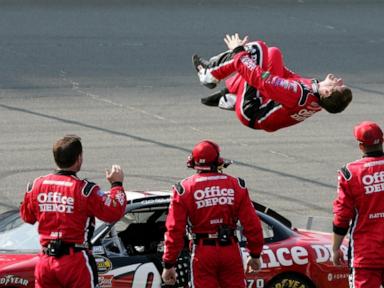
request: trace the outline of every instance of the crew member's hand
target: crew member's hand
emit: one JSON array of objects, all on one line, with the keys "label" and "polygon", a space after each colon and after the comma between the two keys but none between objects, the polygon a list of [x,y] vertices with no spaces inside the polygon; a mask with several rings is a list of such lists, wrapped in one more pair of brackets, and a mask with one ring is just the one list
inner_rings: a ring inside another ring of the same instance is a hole
[{"label": "crew member's hand", "polygon": [[343,251],[342,253],[341,249],[336,249],[338,250],[333,250],[332,261],[335,266],[340,266],[345,263]]},{"label": "crew member's hand", "polygon": [[176,283],[176,276],[177,276],[175,267],[173,267],[169,269],[164,268],[164,269],[162,273],[162,278],[165,284],[168,285],[175,285]]},{"label": "crew member's hand", "polygon": [[124,173],[122,169],[119,165],[112,165],[111,170],[106,170],[106,178],[111,184],[115,182],[123,182],[124,178]]},{"label": "crew member's hand", "polygon": [[228,35],[228,33],[224,39],[224,43],[225,42],[229,50],[233,50],[235,48],[239,46],[243,46],[248,40],[248,36],[245,36],[242,40],[239,36],[237,32],[235,35]]},{"label": "crew member's hand", "polygon": [[261,268],[261,262],[259,258],[253,258],[249,256],[247,260],[246,272],[249,273],[254,273],[258,272]]}]

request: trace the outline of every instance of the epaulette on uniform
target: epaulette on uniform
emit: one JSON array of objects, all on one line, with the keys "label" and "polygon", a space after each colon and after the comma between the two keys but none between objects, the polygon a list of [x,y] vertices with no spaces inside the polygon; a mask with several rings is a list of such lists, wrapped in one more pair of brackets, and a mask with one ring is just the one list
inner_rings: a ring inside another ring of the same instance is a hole
[{"label": "epaulette on uniform", "polygon": [[179,195],[183,195],[185,191],[185,190],[181,182],[179,182],[175,184],[174,187],[176,191]]},{"label": "epaulette on uniform", "polygon": [[88,182],[87,180],[84,180],[85,184],[82,190],[82,194],[86,197],[88,197],[91,193],[93,189],[97,186],[97,184],[92,182]]},{"label": "epaulette on uniform", "polygon": [[343,176],[347,181],[351,179],[352,175],[350,171],[348,169],[346,164],[345,166],[343,166],[340,170],[340,171]]},{"label": "epaulette on uniform", "polygon": [[239,177],[237,179],[240,187],[242,188],[246,188],[245,180]]}]

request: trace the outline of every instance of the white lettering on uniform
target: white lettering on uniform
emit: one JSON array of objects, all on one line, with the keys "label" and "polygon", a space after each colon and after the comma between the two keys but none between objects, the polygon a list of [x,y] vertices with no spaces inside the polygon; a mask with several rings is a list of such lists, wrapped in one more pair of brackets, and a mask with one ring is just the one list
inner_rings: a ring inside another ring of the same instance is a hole
[{"label": "white lettering on uniform", "polygon": [[375,172],[373,175],[369,174],[363,176],[362,179],[362,183],[364,184],[365,194],[368,194],[380,192],[384,192],[384,171],[379,171],[381,172]]},{"label": "white lettering on uniform", "polygon": [[62,194],[58,192],[50,192],[46,193],[39,193],[37,197],[37,202],[38,200],[40,212],[50,212],[69,213],[73,213],[74,207],[74,197],[62,196]]},{"label": "white lettering on uniform", "polygon": [[291,115],[291,119],[292,118],[297,121],[304,121],[305,119],[310,117],[318,111],[313,111],[305,109],[301,109],[300,111],[296,113]]},{"label": "white lettering on uniform", "polygon": [[203,190],[196,190],[193,195],[198,209],[205,207],[207,207],[219,205],[233,205],[234,203],[234,190],[231,188],[221,188],[221,190],[219,186],[210,186],[212,187],[207,187]]}]

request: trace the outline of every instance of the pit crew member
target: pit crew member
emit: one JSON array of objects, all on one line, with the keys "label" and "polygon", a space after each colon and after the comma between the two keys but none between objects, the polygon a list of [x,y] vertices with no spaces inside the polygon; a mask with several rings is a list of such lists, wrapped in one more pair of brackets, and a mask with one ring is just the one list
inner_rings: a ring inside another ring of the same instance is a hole
[{"label": "pit crew member", "polygon": [[245,274],[240,250],[235,233],[236,224],[239,219],[244,228],[244,233],[248,241],[247,246],[250,252],[250,256],[247,261],[247,268],[249,272],[257,272],[260,268],[261,264],[259,259],[263,244],[263,238],[261,224],[250,199],[244,180],[240,178],[236,178],[221,172],[225,162],[220,156],[220,148],[215,142],[204,140],[194,146],[186,166],[197,170],[195,174],[174,185],[172,198],[166,222],[165,249],[163,256],[164,266],[162,277],[166,285],[174,285],[176,281],[176,260],[183,247],[187,223],[189,224],[193,243],[192,247],[191,274],[192,287],[201,288],[212,288],[221,287],[232,288],[245,287]]},{"label": "pit crew member", "polygon": [[22,219],[31,224],[38,222],[38,230],[42,251],[39,255],[39,260],[35,268],[35,288],[57,288],[61,287],[74,288],[85,288],[98,287],[98,279],[95,260],[90,252],[90,240],[94,231],[95,217],[107,222],[117,221],[123,216],[126,205],[126,197],[122,184],[124,177],[123,170],[117,165],[112,165],[111,171],[106,171],[106,178],[111,184],[111,190],[106,193],[101,191],[98,185],[80,178],[75,174],[81,170],[83,158],[81,139],[74,135],[66,135],[55,142],[53,146],[53,156],[58,168],[54,173],[36,178],[33,183],[29,185],[20,209]]},{"label": "pit crew member", "polygon": [[352,268],[350,287],[361,288],[379,288],[384,282],[384,172],[383,132],[376,122],[365,121],[354,127],[354,135],[359,143],[359,147],[363,155],[362,159],[349,163],[338,172],[338,195],[334,201],[333,208],[334,217],[333,222],[333,262],[336,266],[343,262],[343,254],[339,248],[345,236],[350,228],[349,252],[350,256],[350,264]]}]

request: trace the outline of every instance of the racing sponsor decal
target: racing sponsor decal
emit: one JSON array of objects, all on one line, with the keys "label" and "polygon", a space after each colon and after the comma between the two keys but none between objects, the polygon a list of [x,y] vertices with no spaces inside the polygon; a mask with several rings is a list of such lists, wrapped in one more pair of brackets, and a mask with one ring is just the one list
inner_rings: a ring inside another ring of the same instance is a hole
[{"label": "racing sponsor decal", "polygon": [[15,285],[28,286],[29,281],[27,279],[21,278],[17,276],[13,275],[6,275],[0,278],[0,285],[5,286],[11,285]]},{"label": "racing sponsor decal", "polygon": [[267,80],[266,83],[270,83],[273,86],[282,88],[288,91],[293,91],[291,92],[297,93],[299,84],[296,82],[287,80],[283,78],[281,78],[277,76],[273,76],[272,78]]},{"label": "racing sponsor decal", "polygon": [[343,279],[348,279],[349,275],[349,273],[329,273],[327,277],[328,281],[333,281]]},{"label": "racing sponsor decal", "polygon": [[384,171],[379,171],[381,172],[376,172],[373,174],[368,174],[363,176],[362,179],[363,185],[364,183],[365,194],[369,194],[373,193],[382,192],[384,191]]},{"label": "racing sponsor decal", "polygon": [[99,287],[102,288],[108,288],[112,287],[112,282],[113,276],[111,275],[103,275],[98,277]]},{"label": "racing sponsor decal", "polygon": [[37,202],[38,200],[40,212],[50,212],[69,213],[73,213],[74,207],[74,197],[64,196],[59,192],[50,192],[48,193],[39,193],[37,197]]},{"label": "racing sponsor decal", "polygon": [[306,288],[307,286],[300,281],[299,280],[291,279],[283,279],[278,283],[277,283],[270,288]]},{"label": "racing sponsor decal", "polygon": [[103,274],[109,272],[112,268],[112,263],[108,258],[101,256],[95,256],[95,259],[97,267],[97,271],[101,274]]},{"label": "racing sponsor decal", "polygon": [[248,55],[241,57],[241,61],[249,70],[253,70],[256,69],[257,65]]},{"label": "racing sponsor decal", "polygon": [[93,246],[92,249],[92,253],[95,254],[103,254],[105,253],[104,248],[104,247],[100,245],[101,246]]},{"label": "racing sponsor decal", "polygon": [[[313,244],[307,247],[299,246],[285,247],[281,247],[275,250],[268,245],[264,245],[262,253],[261,262],[261,268],[267,268],[286,267],[294,265],[305,265],[309,263],[310,255],[314,255],[314,260],[317,263],[330,262],[332,255],[332,249],[331,244]],[[344,260],[348,261],[347,260],[347,253],[348,249],[345,245],[341,245],[341,249],[344,255]],[[243,261],[245,265],[246,260],[249,253],[244,249],[242,249],[243,255]]]},{"label": "racing sponsor decal", "polygon": [[125,194],[123,190],[120,190],[115,196],[115,198],[119,203],[122,207],[124,205],[125,201],[126,197],[125,199]]},{"label": "racing sponsor decal", "polygon": [[290,115],[290,117],[297,121],[303,121],[308,118],[310,117],[318,111],[314,111],[305,109],[301,109],[300,111],[294,114]]},{"label": "racing sponsor decal", "polygon": [[193,195],[198,209],[205,207],[207,207],[219,205],[233,205],[234,203],[234,190],[231,188],[221,188],[221,190],[219,186],[210,186],[212,187],[207,187],[203,190],[196,190]]}]

